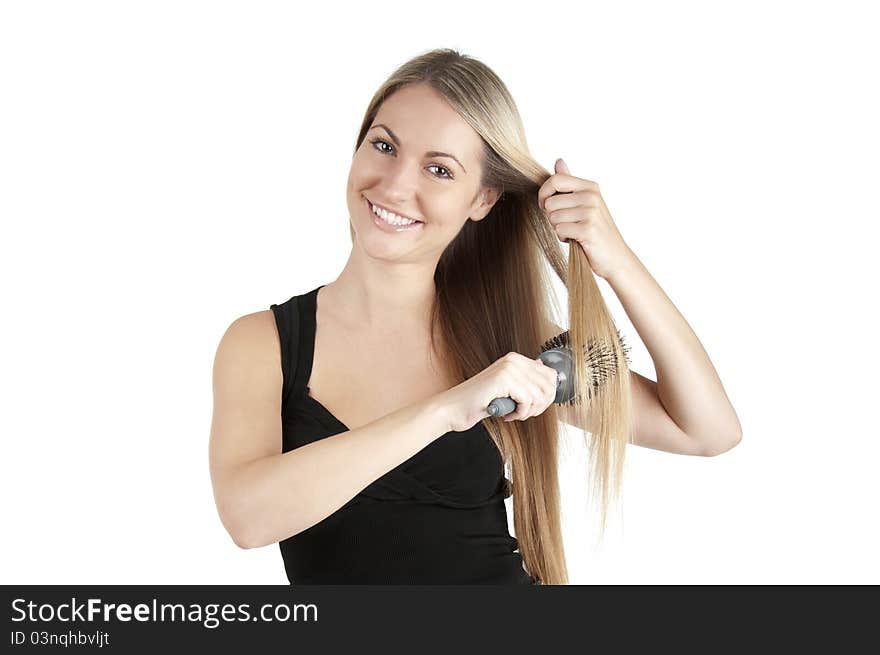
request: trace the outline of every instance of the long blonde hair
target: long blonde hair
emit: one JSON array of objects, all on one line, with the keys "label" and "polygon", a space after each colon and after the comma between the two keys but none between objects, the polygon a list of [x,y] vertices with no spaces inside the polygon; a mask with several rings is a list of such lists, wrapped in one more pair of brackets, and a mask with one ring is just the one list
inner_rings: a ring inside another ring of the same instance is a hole
[{"label": "long blonde hair", "polygon": [[[506,86],[490,68],[473,57],[445,48],[428,51],[400,65],[375,93],[366,111],[354,149],[358,150],[383,101],[400,88],[413,83],[428,83],[463,117],[482,139],[484,150],[482,186],[502,190],[502,194],[483,221],[467,221],[440,257],[434,276],[436,294],[432,324],[438,329],[452,374],[461,382],[474,375],[511,350],[536,357],[545,338],[553,307],[559,306],[544,262],[548,263],[567,289],[569,329],[572,353],[584,353],[597,344],[610,347],[617,357],[617,373],[573,408],[581,425],[593,428],[583,433],[588,447],[592,497],[601,497],[600,534],[604,534],[609,503],[620,495],[625,449],[632,436],[629,373],[614,321],[604,301],[583,250],[576,243],[571,245],[567,263],[561,244],[538,204],[537,191],[551,174],[530,156],[519,112]],[[482,420],[511,472],[515,531],[526,570],[542,584],[567,584],[568,576],[561,531],[558,467],[559,419],[555,404],[542,414],[520,422],[489,418]],[[587,389],[591,374],[584,357],[575,357],[574,379],[577,390]]]}]

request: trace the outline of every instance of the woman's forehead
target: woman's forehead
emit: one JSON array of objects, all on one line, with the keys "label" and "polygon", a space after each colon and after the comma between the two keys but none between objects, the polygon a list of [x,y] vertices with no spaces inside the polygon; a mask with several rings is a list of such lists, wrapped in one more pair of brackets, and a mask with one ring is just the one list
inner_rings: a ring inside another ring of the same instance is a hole
[{"label": "woman's forehead", "polygon": [[415,148],[421,151],[440,151],[454,154],[467,166],[466,159],[472,161],[476,150],[480,144],[479,136],[473,129],[437,92],[423,85],[416,87],[404,87],[385,100],[378,111],[372,125],[383,125],[387,128],[379,131],[390,131],[400,140],[403,147]]}]

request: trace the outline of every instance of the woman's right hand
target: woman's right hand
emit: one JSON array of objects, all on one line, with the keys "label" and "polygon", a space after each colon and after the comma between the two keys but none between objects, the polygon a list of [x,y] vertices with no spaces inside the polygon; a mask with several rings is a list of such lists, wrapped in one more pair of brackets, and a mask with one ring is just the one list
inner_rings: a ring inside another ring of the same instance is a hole
[{"label": "woman's right hand", "polygon": [[538,358],[533,359],[515,352],[509,352],[472,377],[438,395],[448,421],[448,431],[466,431],[482,419],[490,416],[486,408],[496,398],[511,397],[516,404],[516,409],[503,417],[503,421],[523,420],[543,413],[554,401],[557,389],[557,371]]}]

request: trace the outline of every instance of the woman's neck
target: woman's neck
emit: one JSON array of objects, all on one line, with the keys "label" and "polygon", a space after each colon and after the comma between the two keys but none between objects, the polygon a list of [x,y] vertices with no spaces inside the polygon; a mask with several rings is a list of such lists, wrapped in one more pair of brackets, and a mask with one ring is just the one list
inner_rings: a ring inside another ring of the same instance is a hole
[{"label": "woman's neck", "polygon": [[326,290],[333,299],[333,305],[344,311],[344,321],[362,326],[366,329],[423,330],[430,327],[431,313],[435,299],[434,268],[412,264],[391,264],[375,261],[360,265],[353,254],[335,281],[326,285]]}]

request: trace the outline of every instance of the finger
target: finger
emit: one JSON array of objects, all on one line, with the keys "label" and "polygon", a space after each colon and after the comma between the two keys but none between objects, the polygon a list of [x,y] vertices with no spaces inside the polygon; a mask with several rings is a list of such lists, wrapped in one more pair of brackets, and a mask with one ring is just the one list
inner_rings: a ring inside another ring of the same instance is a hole
[{"label": "finger", "polygon": [[556,376],[554,376],[553,382],[549,385],[546,398],[546,402],[545,409],[551,405],[554,404],[556,397],[558,385]]},{"label": "finger", "polygon": [[587,221],[594,217],[597,210],[595,208],[581,205],[563,209],[559,209],[552,211],[547,214],[548,221],[554,226],[564,223],[574,223],[580,221]]},{"label": "finger", "polygon": [[584,231],[580,221],[576,222],[561,222],[554,225],[554,230],[560,242],[564,242],[569,239],[574,240],[579,240],[583,236]]},{"label": "finger", "polygon": [[[521,391],[527,382],[527,378],[521,367],[521,363],[515,368],[511,368],[511,379],[509,384],[513,388],[508,392],[508,396],[516,403],[514,410],[503,418],[506,423],[515,420],[520,420],[528,409],[530,398]],[[525,358],[521,355],[512,361],[520,362]]]},{"label": "finger", "polygon": [[541,363],[541,368],[542,382],[541,386],[542,394],[540,400],[542,407],[542,413],[551,404],[555,401],[556,394],[558,386],[558,371],[552,367],[544,363],[539,359]]},{"label": "finger", "polygon": [[539,373],[544,377],[541,378],[542,382],[541,387],[541,401],[552,393],[552,398],[555,398],[557,386],[558,386],[558,374],[555,369],[542,363],[542,368],[547,370],[543,370]]},{"label": "finger", "polygon": [[543,393],[541,400],[541,414],[554,402],[556,394],[556,387],[555,382],[551,384],[547,384],[541,388]]},{"label": "finger", "polygon": [[540,379],[531,385],[532,396],[528,416],[528,418],[541,414],[545,410],[544,399],[546,395],[546,389],[541,380]]},{"label": "finger", "polygon": [[598,191],[598,184],[592,181],[560,173],[557,173],[550,176],[540,187],[538,193],[538,203],[540,208],[545,209],[545,200],[556,193],[567,193],[585,190],[593,190]]},{"label": "finger", "polygon": [[542,383],[541,387],[545,395],[551,391],[555,394],[558,381],[558,374],[556,370],[551,367],[547,366],[548,371],[542,372]]},{"label": "finger", "polygon": [[529,393],[528,399],[523,404],[523,410],[517,420],[525,420],[531,417],[535,409],[535,400],[533,395]]},{"label": "finger", "polygon": [[551,402],[555,401],[555,397],[559,389],[560,373],[554,369],[550,377],[550,390]]},{"label": "finger", "polygon": [[505,417],[504,421],[525,420],[532,410],[533,401],[527,396],[523,396],[521,401],[514,400],[517,404],[515,411]]},{"label": "finger", "polygon": [[570,193],[565,193],[553,195],[547,198],[544,202],[544,210],[547,215],[558,210],[571,208],[579,206],[592,207],[599,207],[599,200],[596,192],[590,189],[582,189],[582,190]]}]

